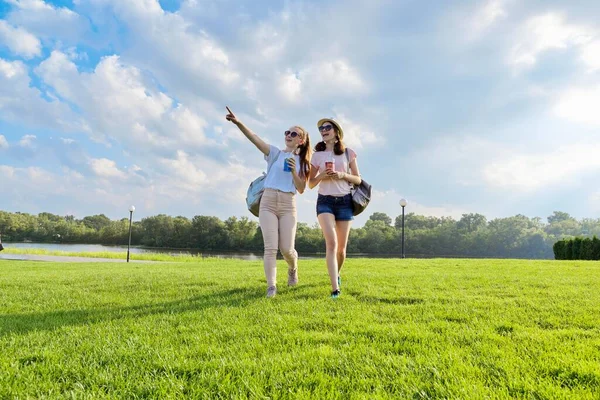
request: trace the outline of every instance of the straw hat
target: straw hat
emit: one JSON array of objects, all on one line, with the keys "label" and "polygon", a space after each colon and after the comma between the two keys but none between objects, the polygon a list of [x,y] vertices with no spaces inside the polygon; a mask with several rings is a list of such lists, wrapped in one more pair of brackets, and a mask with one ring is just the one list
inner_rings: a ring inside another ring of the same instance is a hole
[{"label": "straw hat", "polygon": [[323,124],[326,122],[329,122],[335,126],[339,132],[339,139],[342,140],[343,140],[343,136],[344,134],[341,125],[332,118],[323,118],[318,121],[317,126],[318,128]]}]

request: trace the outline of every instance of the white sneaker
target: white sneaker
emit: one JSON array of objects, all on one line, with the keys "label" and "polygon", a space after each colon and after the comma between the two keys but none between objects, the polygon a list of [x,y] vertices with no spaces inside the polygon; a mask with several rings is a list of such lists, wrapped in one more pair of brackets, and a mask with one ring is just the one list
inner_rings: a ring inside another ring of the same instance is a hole
[{"label": "white sneaker", "polygon": [[298,270],[297,268],[293,270],[289,269],[288,270],[288,286],[296,286],[298,283]]},{"label": "white sneaker", "polygon": [[276,286],[271,286],[267,288],[267,293],[266,297],[269,298],[271,298],[275,296],[277,292],[277,290]]}]

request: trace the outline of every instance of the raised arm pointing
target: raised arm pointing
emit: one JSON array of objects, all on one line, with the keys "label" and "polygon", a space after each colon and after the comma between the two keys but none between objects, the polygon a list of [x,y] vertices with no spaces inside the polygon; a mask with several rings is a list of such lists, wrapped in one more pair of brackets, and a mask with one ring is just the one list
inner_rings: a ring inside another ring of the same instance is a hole
[{"label": "raised arm pointing", "polygon": [[270,149],[269,145],[242,123],[229,108],[226,106],[228,113],[226,116],[226,119],[236,125],[245,136],[265,155],[268,156]]}]

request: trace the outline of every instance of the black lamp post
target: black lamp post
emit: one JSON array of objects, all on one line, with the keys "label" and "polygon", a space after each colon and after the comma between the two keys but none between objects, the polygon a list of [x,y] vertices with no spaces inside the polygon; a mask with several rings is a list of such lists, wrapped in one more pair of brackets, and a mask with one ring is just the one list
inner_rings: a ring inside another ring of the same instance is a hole
[{"label": "black lamp post", "polygon": [[405,221],[405,208],[407,204],[407,200],[403,198],[403,199],[400,200],[400,204],[402,208],[402,258],[405,258],[405,235],[404,231]]},{"label": "black lamp post", "polygon": [[129,262],[130,256],[131,234],[132,236],[132,215],[135,210],[135,208],[132,204],[129,209],[130,214],[129,223],[129,237],[127,255],[127,262]]}]

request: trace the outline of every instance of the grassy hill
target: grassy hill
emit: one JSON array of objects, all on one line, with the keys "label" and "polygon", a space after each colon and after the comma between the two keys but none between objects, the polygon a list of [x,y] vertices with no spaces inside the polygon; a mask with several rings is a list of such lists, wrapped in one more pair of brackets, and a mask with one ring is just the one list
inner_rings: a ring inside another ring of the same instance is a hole
[{"label": "grassy hill", "polygon": [[0,260],[0,398],[187,398],[466,398],[600,399],[600,263],[580,261],[350,259],[345,267],[341,298],[331,299],[324,260],[303,261],[300,266],[300,285],[287,289],[285,264],[279,263],[279,295],[273,299],[265,299],[266,285],[261,262],[207,259],[195,262],[143,264],[55,263]]}]

